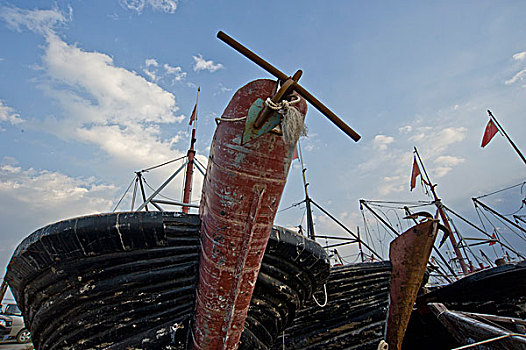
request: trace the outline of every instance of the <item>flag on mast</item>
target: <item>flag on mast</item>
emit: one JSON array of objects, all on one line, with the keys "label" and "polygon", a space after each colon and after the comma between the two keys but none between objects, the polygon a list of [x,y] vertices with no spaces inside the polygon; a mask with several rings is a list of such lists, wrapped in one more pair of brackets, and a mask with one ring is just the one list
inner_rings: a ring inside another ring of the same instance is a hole
[{"label": "flag on mast", "polygon": [[420,175],[421,177],[421,173],[420,171],[416,160],[416,156],[414,156],[414,160],[411,177],[410,186],[410,191],[412,191],[416,186],[416,178]]},{"label": "flag on mast", "polygon": [[483,148],[488,144],[498,131],[497,127],[491,118],[490,119],[485,129],[485,131],[482,140],[481,147]]},{"label": "flag on mast", "polygon": [[190,119],[189,125],[193,125],[191,124],[196,120],[197,116],[197,101],[192,112]]},{"label": "flag on mast", "polygon": [[198,87],[197,91],[197,95],[196,102],[194,107],[190,118],[189,125],[193,125],[192,124],[197,118],[197,112],[198,100],[200,91],[200,87]]}]

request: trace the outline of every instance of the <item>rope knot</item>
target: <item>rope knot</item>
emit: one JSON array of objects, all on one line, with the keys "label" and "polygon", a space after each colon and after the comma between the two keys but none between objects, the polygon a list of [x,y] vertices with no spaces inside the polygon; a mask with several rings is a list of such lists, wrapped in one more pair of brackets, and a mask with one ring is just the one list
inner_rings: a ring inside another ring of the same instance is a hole
[{"label": "rope knot", "polygon": [[269,98],[266,99],[265,103],[267,107],[275,111],[281,115],[281,125],[284,142],[290,145],[295,145],[300,136],[306,136],[306,130],[302,114],[292,105],[294,105],[301,101],[299,96],[294,96],[291,101],[283,100],[279,103],[275,103]]}]

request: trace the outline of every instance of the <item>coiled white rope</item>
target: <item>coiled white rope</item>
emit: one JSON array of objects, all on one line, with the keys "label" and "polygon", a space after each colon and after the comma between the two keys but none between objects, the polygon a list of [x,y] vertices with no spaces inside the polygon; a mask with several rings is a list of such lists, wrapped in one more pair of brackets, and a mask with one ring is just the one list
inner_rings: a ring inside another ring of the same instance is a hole
[{"label": "coiled white rope", "polygon": [[326,289],[326,284],[324,284],[324,288],[325,300],[323,304],[320,304],[314,295],[314,292],[312,296],[316,304],[320,307],[324,307],[326,306],[328,301],[328,297]]},{"label": "coiled white rope", "polygon": [[377,348],[377,350],[388,350],[389,348],[388,343],[384,341],[386,340],[381,340]]}]

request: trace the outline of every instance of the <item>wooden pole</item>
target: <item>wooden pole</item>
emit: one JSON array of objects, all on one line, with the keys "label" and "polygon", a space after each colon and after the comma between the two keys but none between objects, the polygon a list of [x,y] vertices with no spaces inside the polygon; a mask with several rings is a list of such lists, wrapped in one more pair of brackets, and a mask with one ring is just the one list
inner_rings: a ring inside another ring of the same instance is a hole
[{"label": "wooden pole", "polygon": [[[287,81],[290,77],[278,69],[243,45],[222,31],[218,31],[217,37],[268,72],[283,82]],[[342,131],[357,142],[361,137],[358,133],[351,128],[326,106],[299,84],[295,83],[293,87],[295,91],[309,102],[330,120]]]},{"label": "wooden pole", "polygon": [[432,194],[434,198],[434,203],[436,206],[444,224],[449,231],[449,237],[454,250],[463,272],[465,274],[469,273],[469,269],[459,248],[448,220],[443,210],[442,204],[435,191],[436,184],[433,185],[427,173],[416,147],[414,147],[414,151],[416,154],[421,166],[424,173],[426,177]]},{"label": "wooden pole", "polygon": [[[197,109],[200,89],[198,86],[195,108],[196,118],[193,122],[193,126],[192,130],[190,148],[188,149],[187,156],[188,159],[187,164],[183,196],[183,204],[189,204],[191,200],[192,186],[192,181],[194,169],[195,148],[194,148],[196,140],[195,133],[196,135],[197,113]],[[189,212],[189,206],[183,205],[182,210],[185,214]]]}]

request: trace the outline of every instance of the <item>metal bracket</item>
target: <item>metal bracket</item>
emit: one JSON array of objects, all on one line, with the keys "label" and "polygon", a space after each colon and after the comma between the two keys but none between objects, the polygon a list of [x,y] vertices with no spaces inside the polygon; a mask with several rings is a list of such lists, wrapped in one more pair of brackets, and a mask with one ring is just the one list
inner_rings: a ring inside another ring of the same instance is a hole
[{"label": "metal bracket", "polygon": [[[246,121],[241,143],[243,145],[252,140],[270,131],[280,123],[281,117],[278,113],[267,107],[264,101],[259,97],[252,105],[249,110]],[[294,87],[302,74],[302,70],[298,70],[295,74],[284,82],[282,84],[271,100],[272,102],[277,103],[281,101],[292,92]]]}]

